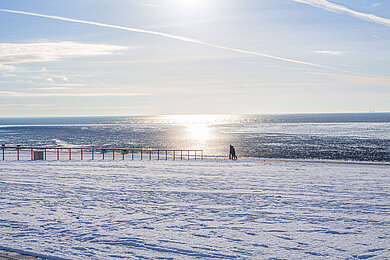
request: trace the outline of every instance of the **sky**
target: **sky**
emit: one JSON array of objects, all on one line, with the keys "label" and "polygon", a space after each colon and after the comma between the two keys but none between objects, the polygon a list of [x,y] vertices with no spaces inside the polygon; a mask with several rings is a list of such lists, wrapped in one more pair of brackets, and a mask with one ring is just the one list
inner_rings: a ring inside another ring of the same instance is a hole
[{"label": "sky", "polygon": [[390,112],[390,2],[383,0],[339,0],[335,1],[317,0],[150,0],[66,0],[0,0],[0,117],[29,116],[109,116],[177,114],[268,114],[293,113]]}]

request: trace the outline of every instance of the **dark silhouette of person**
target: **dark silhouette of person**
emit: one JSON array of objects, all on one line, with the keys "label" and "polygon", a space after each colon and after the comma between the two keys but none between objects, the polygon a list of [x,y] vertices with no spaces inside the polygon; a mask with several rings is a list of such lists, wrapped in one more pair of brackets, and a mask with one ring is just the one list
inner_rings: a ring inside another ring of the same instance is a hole
[{"label": "dark silhouette of person", "polygon": [[236,160],[237,160],[236,151],[235,153],[235,149],[231,144],[230,146],[229,159]]}]

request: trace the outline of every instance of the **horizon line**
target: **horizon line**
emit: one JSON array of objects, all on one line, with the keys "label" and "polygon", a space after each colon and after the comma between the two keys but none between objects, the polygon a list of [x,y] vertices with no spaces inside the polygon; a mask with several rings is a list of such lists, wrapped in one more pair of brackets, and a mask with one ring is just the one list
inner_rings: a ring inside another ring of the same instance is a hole
[{"label": "horizon line", "polygon": [[162,116],[265,116],[272,115],[270,116],[283,115],[318,115],[323,114],[323,115],[351,114],[390,114],[390,111],[366,111],[362,112],[285,112],[277,113],[279,112],[271,113],[247,113],[237,114],[215,113],[183,114],[153,114],[131,115],[59,115],[55,116],[55,115],[31,116],[0,116],[0,119],[5,118],[59,118],[82,117],[152,117],[157,116],[155,117]]}]

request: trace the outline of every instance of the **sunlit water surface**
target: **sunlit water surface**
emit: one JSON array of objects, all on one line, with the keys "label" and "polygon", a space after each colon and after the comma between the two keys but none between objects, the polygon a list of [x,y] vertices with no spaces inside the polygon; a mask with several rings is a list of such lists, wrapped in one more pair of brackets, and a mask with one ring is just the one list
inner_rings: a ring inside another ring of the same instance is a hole
[{"label": "sunlit water surface", "polygon": [[364,114],[310,114],[280,115],[196,115],[174,116],[130,117],[84,117],[62,118],[0,118],[0,143],[10,145],[28,145],[66,147],[76,147],[80,146],[95,147],[157,148],[164,149],[203,149],[206,155],[226,156],[230,144],[234,145],[239,157],[254,157],[308,159],[352,160],[363,161],[390,161],[390,113],[368,113]]}]

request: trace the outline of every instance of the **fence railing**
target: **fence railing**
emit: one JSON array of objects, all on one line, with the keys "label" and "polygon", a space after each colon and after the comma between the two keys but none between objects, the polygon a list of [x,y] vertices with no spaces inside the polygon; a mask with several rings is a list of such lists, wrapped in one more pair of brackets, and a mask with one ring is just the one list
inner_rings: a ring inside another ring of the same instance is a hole
[{"label": "fence railing", "polygon": [[137,159],[141,160],[146,159],[150,160],[154,159],[159,160],[168,160],[168,158],[175,160],[182,160],[199,159],[203,160],[204,155],[202,150],[172,149],[137,148],[118,148],[96,147],[48,147],[26,146],[11,146],[1,145],[1,153],[2,160],[6,160],[6,158],[16,158],[16,160],[26,159],[33,160],[60,160],[65,158],[69,160],[76,159],[84,160],[87,159],[93,160],[98,159],[108,159],[110,158],[114,160],[117,158],[124,160],[128,158],[132,160]]}]

